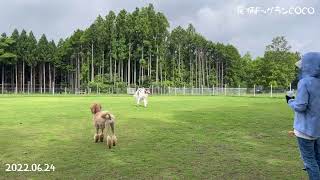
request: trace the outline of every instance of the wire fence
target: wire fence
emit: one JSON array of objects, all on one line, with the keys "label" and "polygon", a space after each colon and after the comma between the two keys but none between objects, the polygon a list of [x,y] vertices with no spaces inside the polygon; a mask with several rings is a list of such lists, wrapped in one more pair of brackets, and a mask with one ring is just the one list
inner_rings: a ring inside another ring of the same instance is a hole
[{"label": "wire fence", "polygon": [[[231,88],[226,86],[224,87],[192,87],[194,88],[186,87],[174,87],[153,86],[149,87],[145,87],[150,89],[151,95],[158,95],[181,96],[267,96],[272,97],[281,96],[285,95],[288,91],[294,91],[290,86],[287,88],[275,88],[273,87],[263,88],[260,86],[256,86],[247,88],[241,87]],[[54,86],[54,84],[50,87],[42,88],[38,88],[42,86],[36,85],[37,88],[31,87],[29,83],[23,87],[19,86],[19,87],[12,86],[11,84],[0,84],[1,94],[23,94],[27,95],[31,94],[66,95],[70,94],[77,95],[89,95],[120,94],[124,94],[133,95],[138,87],[135,88],[119,87],[114,86],[101,88],[97,87],[93,88],[80,88],[68,87],[61,85]]]},{"label": "wire fence", "polygon": [[[242,87],[234,88],[229,88],[223,87],[225,88],[217,87],[208,88],[206,87],[197,88],[175,87],[151,87],[150,90],[151,94],[156,95],[166,95],[181,96],[185,95],[192,96],[265,96],[274,97],[281,96],[285,95],[288,91],[292,91],[292,89],[288,88],[289,89],[283,88],[274,88],[270,87],[270,89],[264,89],[260,88],[258,89],[254,87],[252,88],[240,88]],[[127,90],[127,94],[133,94],[136,90],[136,88],[128,88]]]}]

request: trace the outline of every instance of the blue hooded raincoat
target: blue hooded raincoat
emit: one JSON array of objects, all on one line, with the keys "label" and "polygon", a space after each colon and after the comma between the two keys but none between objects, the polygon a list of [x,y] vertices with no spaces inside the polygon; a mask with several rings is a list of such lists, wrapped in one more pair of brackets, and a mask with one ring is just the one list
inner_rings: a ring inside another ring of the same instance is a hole
[{"label": "blue hooded raincoat", "polygon": [[295,112],[294,129],[309,136],[319,138],[320,136],[320,52],[311,52],[306,54],[302,57],[301,68],[301,74],[298,86],[296,98],[289,101],[289,105]]}]

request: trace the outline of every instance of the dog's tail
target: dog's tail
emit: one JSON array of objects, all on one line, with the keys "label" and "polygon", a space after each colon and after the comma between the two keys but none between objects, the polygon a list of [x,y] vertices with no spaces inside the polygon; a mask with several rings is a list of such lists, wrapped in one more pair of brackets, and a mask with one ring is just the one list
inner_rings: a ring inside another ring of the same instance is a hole
[{"label": "dog's tail", "polygon": [[102,117],[106,119],[111,119],[111,114],[108,112],[102,112],[101,117]]},{"label": "dog's tail", "polygon": [[109,121],[110,122],[106,122],[109,124],[111,128],[112,134],[114,134],[114,127],[115,119],[114,115],[110,114],[112,113],[106,112],[102,112],[102,115],[101,116]]},{"label": "dog's tail", "polygon": [[295,135],[294,131],[288,131],[288,135],[291,137],[294,137]]}]

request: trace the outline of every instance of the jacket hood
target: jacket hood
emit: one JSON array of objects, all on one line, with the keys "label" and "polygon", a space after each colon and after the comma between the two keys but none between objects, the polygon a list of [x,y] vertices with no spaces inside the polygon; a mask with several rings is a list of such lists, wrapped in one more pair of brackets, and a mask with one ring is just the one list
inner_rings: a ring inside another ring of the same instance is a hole
[{"label": "jacket hood", "polygon": [[320,78],[320,52],[310,52],[305,54],[304,54],[301,61],[301,66],[302,78],[307,77],[313,77]]}]

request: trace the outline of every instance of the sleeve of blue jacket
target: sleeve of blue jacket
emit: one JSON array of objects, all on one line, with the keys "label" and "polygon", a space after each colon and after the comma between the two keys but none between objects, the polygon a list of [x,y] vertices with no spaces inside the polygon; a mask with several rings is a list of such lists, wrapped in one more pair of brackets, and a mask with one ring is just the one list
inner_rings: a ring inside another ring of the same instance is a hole
[{"label": "sleeve of blue jacket", "polygon": [[307,90],[306,84],[303,78],[298,84],[297,94],[296,99],[290,99],[288,103],[291,108],[296,112],[302,112],[306,111],[308,105],[309,99],[309,94]]}]

